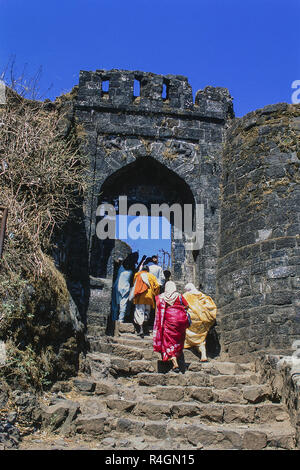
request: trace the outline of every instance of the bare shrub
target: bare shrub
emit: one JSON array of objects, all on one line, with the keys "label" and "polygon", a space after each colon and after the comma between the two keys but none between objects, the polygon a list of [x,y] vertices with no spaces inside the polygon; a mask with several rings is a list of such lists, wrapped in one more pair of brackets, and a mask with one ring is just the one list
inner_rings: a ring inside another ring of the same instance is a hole
[{"label": "bare shrub", "polygon": [[[0,261],[0,336],[8,342],[9,360],[5,369],[6,377],[16,378],[20,381],[33,383],[36,388],[42,388],[50,370],[53,376],[58,375],[55,364],[57,353],[55,343],[60,344],[72,334],[61,330],[55,312],[67,311],[69,298],[64,278],[55,268],[50,256],[52,247],[52,234],[63,226],[66,221],[75,216],[76,209],[82,205],[83,196],[89,185],[88,158],[81,154],[80,149],[85,137],[83,131],[67,113],[72,95],[61,97],[53,103],[27,100],[7,88],[7,104],[0,108],[0,206],[7,207],[9,211],[3,255]],[[41,313],[41,304],[46,312]]]},{"label": "bare shrub", "polygon": [[[4,169],[0,176],[1,191],[0,200],[0,205],[9,208],[9,216],[7,224],[7,229],[9,241],[6,247],[6,251],[12,249],[30,253],[29,266],[39,275],[43,270],[42,251],[48,251],[53,230],[65,222],[88,186],[87,160],[80,154],[78,138],[78,128],[74,127],[66,138],[62,136],[62,128],[65,124],[65,114],[60,111],[58,105],[50,110],[44,108],[43,103],[25,100],[12,93],[7,104],[0,112],[0,159]],[[8,271],[12,269],[3,255],[3,264]]]},{"label": "bare shrub", "polygon": [[44,99],[52,87],[52,85],[44,92],[41,91],[42,66],[39,66],[36,72],[32,73],[29,69],[28,64],[25,63],[22,67],[18,67],[16,59],[16,55],[11,55],[2,71],[1,70],[0,78],[10,89],[15,91],[21,97],[33,100],[40,100]]}]

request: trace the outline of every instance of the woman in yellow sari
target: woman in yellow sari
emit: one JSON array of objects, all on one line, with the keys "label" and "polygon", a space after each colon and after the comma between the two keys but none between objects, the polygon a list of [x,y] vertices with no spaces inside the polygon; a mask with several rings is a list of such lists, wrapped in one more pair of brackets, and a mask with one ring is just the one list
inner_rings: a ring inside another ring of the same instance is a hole
[{"label": "woman in yellow sari", "polygon": [[210,328],[214,323],[216,318],[217,308],[212,299],[198,290],[196,288],[193,283],[188,283],[185,287],[185,292],[183,295],[189,306],[188,311],[192,321],[191,325],[186,331],[186,335],[184,348],[196,347],[201,354],[201,362],[207,362],[206,349],[206,338]]}]

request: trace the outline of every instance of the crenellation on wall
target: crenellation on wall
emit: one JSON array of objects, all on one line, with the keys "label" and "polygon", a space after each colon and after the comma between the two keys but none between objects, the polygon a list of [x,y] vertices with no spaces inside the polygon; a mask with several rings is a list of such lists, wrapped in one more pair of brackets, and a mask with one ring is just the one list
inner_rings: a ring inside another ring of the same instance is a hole
[{"label": "crenellation on wall", "polygon": [[[80,71],[79,88],[77,106],[84,107],[95,107],[107,109],[126,109],[136,113],[150,112],[166,114],[179,114],[189,116],[193,115],[211,120],[224,121],[229,117],[233,117],[231,98],[227,89],[210,87],[198,91],[194,103],[192,89],[186,77],[178,75],[160,75],[138,71],[114,70],[97,70],[93,72]],[[139,96],[135,96],[134,81],[139,82],[140,90]],[[108,82],[108,91],[102,92],[102,82]],[[166,96],[163,96],[164,86],[166,90]]]}]

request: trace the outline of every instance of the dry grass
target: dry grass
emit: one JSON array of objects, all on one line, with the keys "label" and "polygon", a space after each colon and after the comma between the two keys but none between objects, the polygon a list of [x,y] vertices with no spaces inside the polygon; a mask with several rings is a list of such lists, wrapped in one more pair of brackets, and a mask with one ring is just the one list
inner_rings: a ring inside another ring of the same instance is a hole
[{"label": "dry grass", "polygon": [[[7,230],[10,239],[15,247],[21,243],[23,252],[27,247],[33,256],[30,262],[32,268],[37,274],[41,274],[42,266],[40,249],[47,249],[54,229],[66,221],[75,203],[86,188],[88,180],[83,159],[78,150],[77,136],[74,132],[66,138],[62,138],[61,124],[65,118],[57,109],[50,111],[45,110],[40,102],[29,102],[23,99],[13,99],[0,113],[0,157],[5,169],[0,175],[1,190],[0,205],[9,208],[9,214]],[[3,262],[7,269],[11,269],[4,257]]]},{"label": "dry grass", "polygon": [[[39,336],[42,332],[42,327],[38,328],[39,305],[41,301],[48,306],[48,318],[40,321],[50,322],[51,313],[58,307],[67,304],[68,295],[64,278],[55,268],[51,258],[53,235],[55,231],[60,230],[64,223],[74,216],[76,210],[82,203],[83,196],[89,186],[88,161],[80,152],[80,145],[83,139],[82,130],[67,118],[61,100],[54,106],[46,106],[41,102],[26,100],[9,90],[7,105],[0,108],[0,180],[1,189],[0,205],[9,209],[3,255],[0,266],[0,336],[8,342],[8,366],[6,373],[22,378],[39,386],[52,367],[50,357],[53,352],[47,348],[47,340],[43,339],[43,345],[39,345]],[[34,290],[35,295],[30,297],[30,290]]]}]

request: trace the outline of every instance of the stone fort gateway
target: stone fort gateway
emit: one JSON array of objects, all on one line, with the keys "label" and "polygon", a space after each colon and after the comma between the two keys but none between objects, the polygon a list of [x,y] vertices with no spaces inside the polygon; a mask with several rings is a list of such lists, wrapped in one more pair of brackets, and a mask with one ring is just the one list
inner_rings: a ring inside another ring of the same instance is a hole
[{"label": "stone fort gateway", "polygon": [[[184,241],[174,237],[174,226],[171,241],[172,276],[180,290],[188,282],[193,282],[214,299],[218,308],[216,329],[219,337],[221,356],[244,359],[260,352],[290,353],[292,344],[300,335],[299,258],[299,158],[300,106],[283,103],[273,104],[252,112],[241,118],[234,118],[232,99],[227,89],[209,86],[197,92],[194,99],[191,87],[186,77],[179,75],[160,75],[136,71],[112,70],[80,71],[79,83],[67,104],[70,121],[74,118],[85,130],[84,152],[89,155],[93,182],[93,187],[84,204],[85,234],[88,241],[88,304],[86,315],[88,330],[97,329],[104,334],[109,320],[112,285],[116,260],[130,253],[130,246],[119,240],[100,240],[95,233],[98,221],[97,208],[103,202],[112,204],[117,208],[118,196],[127,196],[128,205],[142,203],[148,208],[153,204],[204,205],[204,241],[202,249],[186,251]],[[83,262],[81,246],[73,243],[72,261],[74,265],[70,283],[76,304],[80,304],[80,295],[75,289],[83,282],[80,278],[80,266]]]}]

